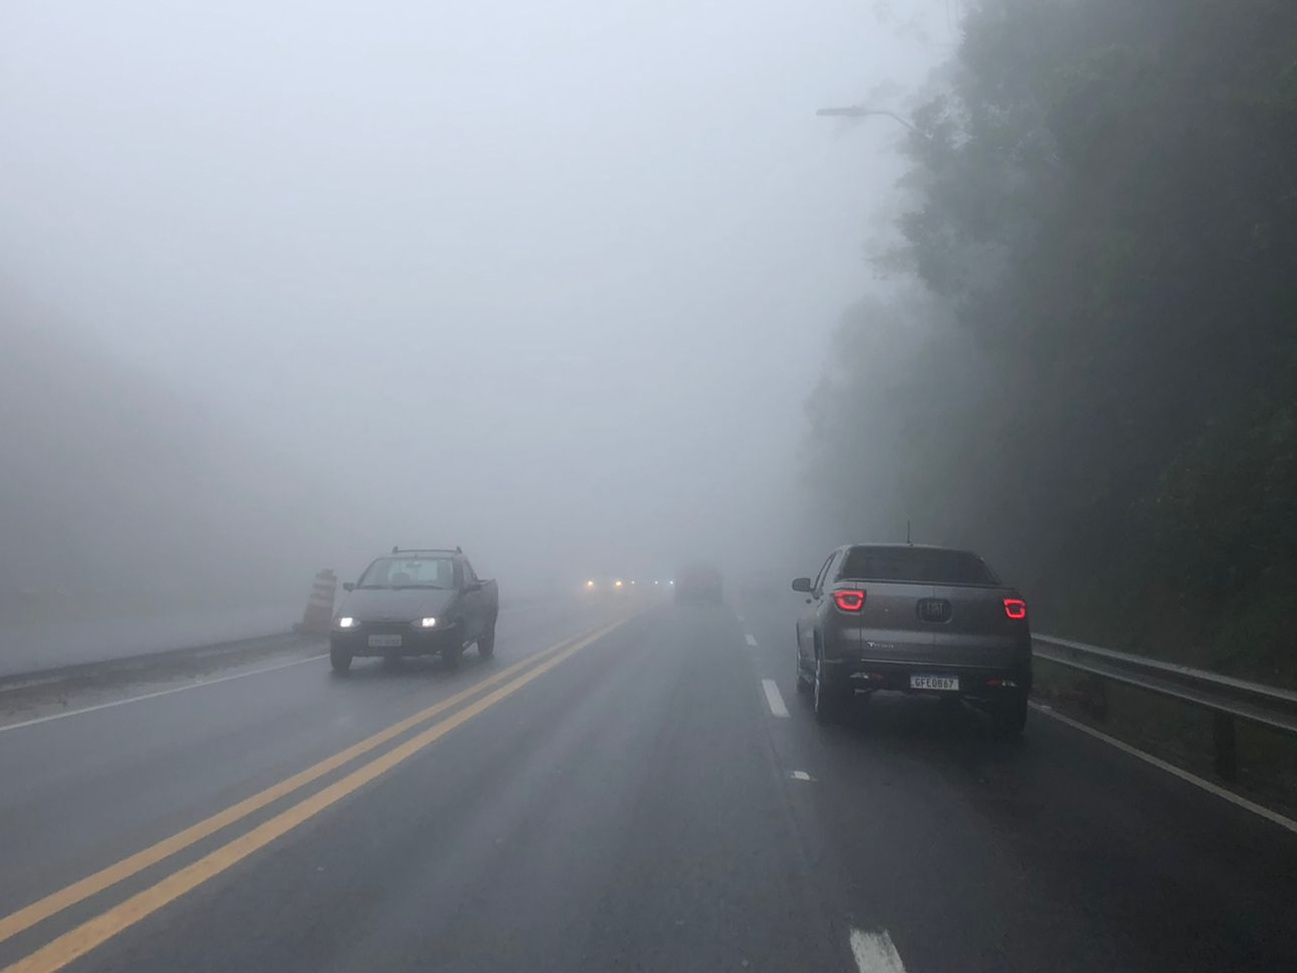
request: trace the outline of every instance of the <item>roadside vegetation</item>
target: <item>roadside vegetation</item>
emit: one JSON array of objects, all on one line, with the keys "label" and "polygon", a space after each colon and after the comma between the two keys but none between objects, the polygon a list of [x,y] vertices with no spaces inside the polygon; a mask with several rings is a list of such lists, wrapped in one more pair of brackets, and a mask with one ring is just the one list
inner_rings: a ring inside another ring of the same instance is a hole
[{"label": "roadside vegetation", "polygon": [[1286,0],[985,0],[969,6],[958,50],[936,80],[938,92],[913,110],[897,245],[873,259],[895,285],[894,296],[853,307],[835,334],[824,378],[808,404],[812,430],[807,459],[831,514],[861,537],[897,538],[912,519],[918,539],[977,547],[1027,590],[1038,629],[1278,684],[1297,685],[1297,310],[1297,4]]}]

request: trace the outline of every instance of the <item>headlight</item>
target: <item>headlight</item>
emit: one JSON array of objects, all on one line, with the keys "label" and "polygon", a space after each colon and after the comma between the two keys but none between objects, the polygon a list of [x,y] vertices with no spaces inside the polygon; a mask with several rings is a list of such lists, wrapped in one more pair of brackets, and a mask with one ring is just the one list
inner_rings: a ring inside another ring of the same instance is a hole
[{"label": "headlight", "polygon": [[423,628],[432,628],[436,626],[438,620],[434,617],[423,617],[420,622],[420,626]]},{"label": "headlight", "polygon": [[339,628],[346,629],[351,628],[355,626],[355,621],[354,617],[345,616],[337,618],[337,624]]},{"label": "headlight", "polygon": [[615,580],[614,585],[615,587],[620,588],[623,586],[623,581],[619,580]]},{"label": "headlight", "polygon": [[591,589],[595,587],[595,583],[594,580],[588,580],[585,584],[586,589]]}]

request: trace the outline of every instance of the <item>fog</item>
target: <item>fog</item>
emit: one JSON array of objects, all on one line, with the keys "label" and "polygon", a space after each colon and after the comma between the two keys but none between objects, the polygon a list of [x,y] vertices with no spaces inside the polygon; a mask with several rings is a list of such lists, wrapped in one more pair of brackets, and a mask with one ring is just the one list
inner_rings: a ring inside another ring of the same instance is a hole
[{"label": "fog", "polygon": [[667,573],[687,557],[709,557],[737,570],[781,568],[806,543],[805,410],[842,310],[872,289],[887,289],[865,260],[868,229],[895,206],[897,127],[840,125],[813,112],[882,89],[900,105],[951,45],[942,6],[854,2],[609,4],[578,0],[540,6],[513,1],[486,5],[235,3],[199,8],[165,3],[6,3],[0,13],[0,297],[6,340],[0,585],[30,590],[190,592],[190,599],[246,602],[296,598],[319,566],[350,576],[389,545],[463,545],[484,572],[516,586],[568,583],[591,572]]}]

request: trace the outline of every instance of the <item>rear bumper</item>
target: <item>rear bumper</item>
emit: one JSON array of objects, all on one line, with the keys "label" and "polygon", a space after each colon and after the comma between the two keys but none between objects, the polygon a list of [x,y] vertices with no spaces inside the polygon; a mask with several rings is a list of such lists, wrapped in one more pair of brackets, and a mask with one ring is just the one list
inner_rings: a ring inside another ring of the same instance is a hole
[{"label": "rear bumper", "polygon": [[[336,651],[345,652],[354,657],[393,657],[435,655],[446,649],[462,645],[462,634],[459,626],[433,632],[425,632],[411,628],[397,633],[386,631],[381,633],[340,631],[334,630],[330,635],[330,649]],[[401,642],[400,646],[369,646],[369,634],[400,634]]]},{"label": "rear bumper", "polygon": [[[1009,692],[1030,692],[1032,685],[1032,672],[1030,660],[1005,666],[956,666],[918,661],[824,659],[821,678],[830,688],[842,690],[889,691],[928,695],[956,695],[980,698],[995,698]],[[958,676],[960,689],[943,691],[911,688],[911,675],[929,675]]]}]

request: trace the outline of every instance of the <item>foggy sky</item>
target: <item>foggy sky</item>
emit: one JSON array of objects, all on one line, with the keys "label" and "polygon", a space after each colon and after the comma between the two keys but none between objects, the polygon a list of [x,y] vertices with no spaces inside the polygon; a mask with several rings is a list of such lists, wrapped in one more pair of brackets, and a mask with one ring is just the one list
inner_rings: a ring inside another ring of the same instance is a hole
[{"label": "foggy sky", "polygon": [[[939,3],[916,28],[910,4],[695,2],[304,3],[8,2],[0,6],[0,272],[10,293],[82,334],[108,371],[121,363],[198,408],[247,450],[220,455],[297,478],[274,515],[295,526],[312,558],[332,558],[345,575],[390,543],[462,543],[488,573],[667,569],[692,553],[743,561],[763,546],[795,543],[805,400],[830,354],[829,335],[842,310],[877,284],[863,256],[871,215],[894,204],[898,132],[884,124],[839,129],[814,109],[858,100],[884,81],[912,89],[950,48]],[[305,517],[317,483],[324,521]],[[41,413],[5,421],[41,424]]]}]

